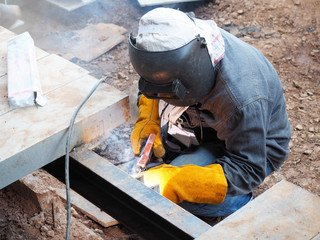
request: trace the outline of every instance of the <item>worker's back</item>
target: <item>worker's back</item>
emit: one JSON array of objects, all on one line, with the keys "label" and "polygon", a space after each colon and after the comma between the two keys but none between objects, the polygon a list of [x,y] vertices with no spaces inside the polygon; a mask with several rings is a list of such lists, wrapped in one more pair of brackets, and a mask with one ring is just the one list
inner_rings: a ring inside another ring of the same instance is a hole
[{"label": "worker's back", "polygon": [[[247,186],[254,187],[259,184],[264,180],[266,173],[266,164],[268,159],[274,171],[278,169],[287,158],[289,153],[288,145],[291,135],[291,128],[288,119],[282,85],[274,68],[264,56],[258,50],[223,30],[221,31],[225,44],[225,56],[217,66],[217,70],[214,87],[208,96],[202,100],[199,109],[204,122],[202,127],[211,127],[217,131],[217,135],[220,140],[225,146],[225,156],[217,161],[222,165],[228,177],[230,194],[247,194],[251,188]],[[237,179],[233,179],[237,175]],[[233,188],[233,180],[235,184]]]}]

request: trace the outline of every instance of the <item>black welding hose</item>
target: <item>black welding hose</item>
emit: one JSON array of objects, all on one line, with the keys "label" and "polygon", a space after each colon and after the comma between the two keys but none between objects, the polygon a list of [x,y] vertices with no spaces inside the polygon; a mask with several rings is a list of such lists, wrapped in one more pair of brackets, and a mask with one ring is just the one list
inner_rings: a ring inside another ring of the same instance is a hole
[{"label": "black welding hose", "polygon": [[70,145],[70,141],[75,120],[76,117],[81,108],[95,91],[100,84],[104,81],[104,79],[100,79],[94,86],[89,93],[83,100],[80,104],[75,111],[73,115],[69,126],[67,139],[66,144],[65,166],[65,181],[66,187],[67,207],[67,221],[66,236],[66,240],[69,240],[70,233],[71,213],[71,206],[70,191],[69,170],[69,159]]}]

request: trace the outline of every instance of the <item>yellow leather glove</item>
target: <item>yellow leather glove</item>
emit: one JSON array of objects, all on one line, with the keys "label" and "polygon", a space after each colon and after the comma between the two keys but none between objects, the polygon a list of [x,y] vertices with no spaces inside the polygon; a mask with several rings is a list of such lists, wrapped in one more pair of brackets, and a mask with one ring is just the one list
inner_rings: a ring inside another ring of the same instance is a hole
[{"label": "yellow leather glove", "polygon": [[150,187],[157,185],[160,185],[160,194],[175,203],[179,203],[185,200],[186,201],[198,203],[219,204],[224,201],[227,191],[228,184],[221,165],[219,164],[214,164],[203,167],[190,164],[179,167],[165,164],[152,168],[145,172],[143,172],[145,184]]},{"label": "yellow leather glove", "polygon": [[131,134],[131,142],[134,153],[137,155],[140,153],[142,143],[149,137],[150,133],[156,134],[156,138],[154,142],[153,148],[153,152],[156,157],[163,157],[165,153],[165,150],[162,144],[160,137],[160,125],[159,127],[160,122],[158,110],[158,100],[154,99],[149,99],[142,95],[141,94],[139,101],[139,117],[135,125]]}]

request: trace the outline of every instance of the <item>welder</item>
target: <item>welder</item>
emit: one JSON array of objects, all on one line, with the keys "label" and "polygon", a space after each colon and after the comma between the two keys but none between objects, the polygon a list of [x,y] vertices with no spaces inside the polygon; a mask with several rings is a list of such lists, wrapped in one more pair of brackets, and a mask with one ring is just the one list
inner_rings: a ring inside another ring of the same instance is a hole
[{"label": "welder", "polygon": [[139,154],[143,142],[152,132],[157,135],[154,145],[154,155],[163,159],[164,164],[151,168],[144,172],[145,182],[150,185],[159,185],[161,194],[197,216],[216,217],[227,216],[242,207],[253,198],[253,189],[263,182],[270,173],[279,169],[289,155],[289,143],[291,136],[291,129],[287,114],[283,88],[276,71],[268,60],[257,49],[218,27],[213,20],[202,20],[178,10],[162,7],[151,10],[141,17],[137,34],[129,36],[129,51],[131,63],[140,77],[138,102],[139,115],[131,135],[131,142],[135,154]]}]

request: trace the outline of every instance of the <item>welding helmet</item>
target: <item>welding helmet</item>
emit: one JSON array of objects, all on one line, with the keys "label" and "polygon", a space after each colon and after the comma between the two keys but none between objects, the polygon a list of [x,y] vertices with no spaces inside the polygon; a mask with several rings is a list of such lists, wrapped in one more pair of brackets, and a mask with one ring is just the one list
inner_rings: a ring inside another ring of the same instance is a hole
[{"label": "welding helmet", "polygon": [[129,53],[131,62],[135,70],[140,76],[139,85],[139,89],[147,98],[156,99],[162,99],[166,102],[176,106],[189,106],[194,104],[199,101],[207,95],[213,87],[214,83],[214,69],[207,48],[207,44],[204,38],[199,35],[188,43],[176,49],[164,51],[147,51],[140,49],[136,46],[136,38],[130,33],[129,40]]}]

